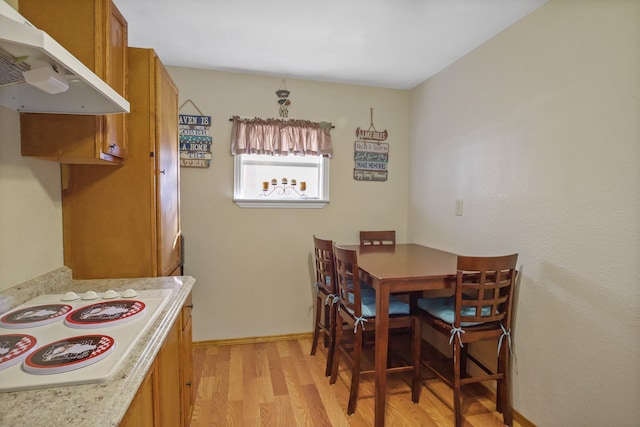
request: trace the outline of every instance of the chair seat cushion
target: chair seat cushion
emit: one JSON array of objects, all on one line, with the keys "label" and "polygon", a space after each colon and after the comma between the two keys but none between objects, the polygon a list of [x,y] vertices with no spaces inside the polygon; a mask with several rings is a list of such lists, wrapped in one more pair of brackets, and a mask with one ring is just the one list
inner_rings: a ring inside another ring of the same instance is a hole
[{"label": "chair seat cushion", "polygon": [[[454,295],[449,297],[425,298],[418,299],[417,304],[418,308],[422,309],[433,316],[453,325],[455,320],[455,299]],[[475,316],[475,307],[462,307],[462,316]],[[481,308],[481,316],[487,316],[490,314],[491,306],[486,306]],[[472,326],[481,324],[485,322],[461,322],[460,326]]]},{"label": "chair seat cushion", "polygon": [[[375,317],[376,313],[376,294],[374,289],[369,288],[367,289],[361,289],[361,295],[362,317]],[[389,306],[389,315],[408,315],[410,312],[410,305],[390,295]],[[352,295],[350,295],[350,299],[352,302]]]},{"label": "chair seat cushion", "polygon": [[[361,288],[361,297],[363,298],[368,297],[372,297],[375,301],[375,289],[374,289],[368,285],[362,282],[360,282]],[[353,289],[353,281],[350,279],[348,282],[349,287]]]}]

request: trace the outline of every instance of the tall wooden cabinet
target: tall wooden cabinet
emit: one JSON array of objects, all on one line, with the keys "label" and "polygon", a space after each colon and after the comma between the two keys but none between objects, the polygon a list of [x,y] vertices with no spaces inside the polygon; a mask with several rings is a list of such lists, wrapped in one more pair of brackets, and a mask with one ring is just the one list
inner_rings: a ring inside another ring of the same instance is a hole
[{"label": "tall wooden cabinet", "polygon": [[128,119],[128,136],[130,143],[126,164],[115,167],[71,164],[63,166],[62,172],[64,239],[64,264],[71,268],[75,279],[164,276],[175,274],[181,263],[178,137],[178,91],[168,72],[152,49],[127,48],[130,111]]},{"label": "tall wooden cabinet", "polygon": [[[45,31],[127,100],[127,60],[128,28],[127,22],[111,0],[19,0],[19,12],[37,27]],[[24,113],[20,115],[22,156],[33,156],[73,164],[122,164],[127,156],[127,114],[117,114],[97,116]]]}]

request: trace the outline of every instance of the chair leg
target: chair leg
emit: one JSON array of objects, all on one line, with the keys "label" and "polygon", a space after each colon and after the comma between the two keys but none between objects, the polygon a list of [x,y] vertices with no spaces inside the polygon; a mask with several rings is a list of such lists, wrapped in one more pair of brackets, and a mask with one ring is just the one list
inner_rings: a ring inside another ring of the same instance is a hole
[{"label": "chair leg", "polygon": [[460,364],[461,368],[461,378],[465,378],[469,376],[467,370],[468,350],[469,346],[468,345],[466,346],[461,348]]},{"label": "chair leg", "polygon": [[315,355],[319,338],[320,328],[320,324],[322,313],[322,309],[323,303],[319,293],[316,299],[316,312],[313,339],[311,351],[310,355]]},{"label": "chair leg", "polygon": [[333,356],[332,365],[331,371],[330,384],[335,384],[337,377],[340,357],[342,336],[342,323],[341,319],[339,315],[337,315],[336,320],[335,336]]},{"label": "chair leg", "polygon": [[412,378],[412,401],[417,404],[419,401],[421,387],[420,376],[421,364],[420,366],[421,344],[422,339],[421,334],[421,322],[417,317],[413,317],[412,334],[412,361],[413,365]]},{"label": "chair leg", "polygon": [[509,349],[507,344],[503,343],[498,360],[498,372],[502,374],[502,379],[497,380],[497,400],[496,404],[497,410],[503,414],[503,420],[505,425],[509,426],[513,426],[512,413],[512,409],[510,395]]},{"label": "chair leg", "polygon": [[336,349],[335,339],[336,331],[336,314],[337,310],[335,304],[330,306],[325,306],[329,313],[329,342],[327,354],[327,360],[325,372],[325,376],[330,376],[332,371],[333,360]]},{"label": "chair leg", "polygon": [[[503,407],[504,401],[503,397],[504,389],[503,380],[499,378],[496,382],[496,411],[503,414]],[[497,373],[500,374],[502,373],[502,361],[501,348],[498,355],[497,368]]]},{"label": "chair leg", "polygon": [[462,350],[460,346],[460,342],[454,338],[454,352],[453,359],[454,367],[454,379],[453,383],[454,399],[454,405],[455,427],[462,427],[461,401],[461,386],[460,382],[461,368],[461,356]]},{"label": "chair leg", "polygon": [[352,415],[355,411],[358,394],[361,366],[361,360],[363,340],[363,335],[362,328],[359,328],[354,337],[354,342],[353,363],[349,402],[347,412],[348,415]]}]

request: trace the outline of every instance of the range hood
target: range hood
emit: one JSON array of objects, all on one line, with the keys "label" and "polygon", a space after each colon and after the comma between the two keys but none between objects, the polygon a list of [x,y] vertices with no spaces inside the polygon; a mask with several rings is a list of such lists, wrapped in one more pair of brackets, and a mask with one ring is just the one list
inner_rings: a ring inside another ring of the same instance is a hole
[{"label": "range hood", "polygon": [[129,102],[125,99],[45,32],[36,28],[3,0],[0,0],[0,104],[18,112],[99,115],[129,112]]}]

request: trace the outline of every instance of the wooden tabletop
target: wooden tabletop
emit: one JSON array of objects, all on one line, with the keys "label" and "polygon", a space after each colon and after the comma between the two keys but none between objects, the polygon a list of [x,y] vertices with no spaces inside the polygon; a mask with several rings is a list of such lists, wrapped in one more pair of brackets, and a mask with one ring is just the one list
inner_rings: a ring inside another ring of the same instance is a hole
[{"label": "wooden tabletop", "polygon": [[359,267],[381,283],[390,282],[437,281],[437,279],[451,278],[456,275],[457,255],[449,252],[416,244],[395,244],[397,245],[377,246],[345,245],[341,247],[358,251],[358,263]]}]

